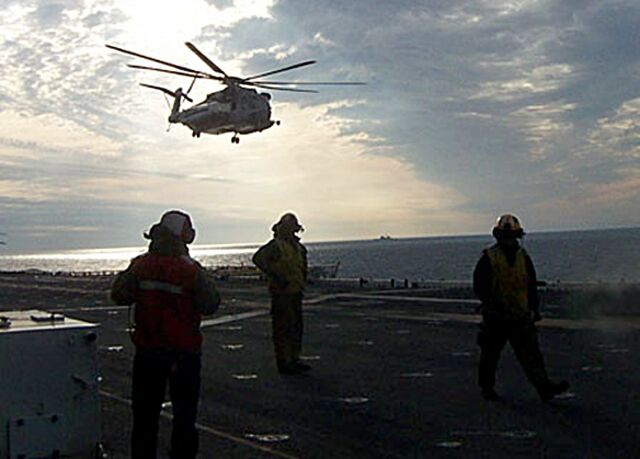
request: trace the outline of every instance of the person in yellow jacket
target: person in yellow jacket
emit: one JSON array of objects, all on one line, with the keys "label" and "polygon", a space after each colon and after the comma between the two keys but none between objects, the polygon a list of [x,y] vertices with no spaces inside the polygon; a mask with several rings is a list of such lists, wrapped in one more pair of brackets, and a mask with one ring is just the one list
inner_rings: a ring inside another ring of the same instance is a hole
[{"label": "person in yellow jacket", "polygon": [[541,320],[537,290],[536,273],[531,258],[517,241],[525,234],[517,216],[505,214],[498,218],[492,232],[498,243],[484,250],[474,270],[474,291],[481,301],[481,310],[483,319],[477,341],[481,349],[478,378],[483,397],[487,400],[495,400],[499,398],[494,388],[495,382],[495,374],[500,354],[507,341],[509,341],[529,381],[533,384],[542,400],[546,401],[567,390],[569,386],[566,381],[555,383],[551,382],[547,375],[542,354],[539,347],[535,323]]},{"label": "person in yellow jacket", "polygon": [[269,291],[271,296],[272,334],[278,371],[283,374],[294,374],[310,370],[310,366],[300,361],[303,330],[302,307],[303,293],[308,274],[307,252],[296,233],[304,230],[293,213],[286,213],[272,227],[273,239],[258,249],[253,258],[254,264],[267,275]]}]

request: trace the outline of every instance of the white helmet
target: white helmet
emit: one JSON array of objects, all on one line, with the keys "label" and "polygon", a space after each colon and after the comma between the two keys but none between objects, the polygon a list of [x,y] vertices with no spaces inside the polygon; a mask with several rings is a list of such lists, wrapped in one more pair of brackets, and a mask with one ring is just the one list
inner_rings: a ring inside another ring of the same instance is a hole
[{"label": "white helmet", "polygon": [[195,233],[190,216],[185,212],[178,210],[172,210],[164,213],[161,218],[160,222],[153,225],[148,232],[143,234],[146,239],[153,239],[159,236],[159,231],[163,231],[172,237],[186,244],[189,244],[193,242],[195,238]]},{"label": "white helmet", "polygon": [[504,214],[497,218],[496,223],[493,228],[492,233],[494,237],[509,236],[513,237],[520,238],[525,234],[522,226],[519,220],[515,215],[511,214]]}]

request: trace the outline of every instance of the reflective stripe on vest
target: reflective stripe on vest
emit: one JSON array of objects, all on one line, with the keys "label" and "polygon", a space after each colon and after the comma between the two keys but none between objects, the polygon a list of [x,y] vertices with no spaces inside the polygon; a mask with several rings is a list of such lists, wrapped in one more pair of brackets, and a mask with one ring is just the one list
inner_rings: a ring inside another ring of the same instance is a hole
[{"label": "reflective stripe on vest", "polygon": [[529,277],[527,271],[525,253],[520,247],[516,252],[514,265],[510,265],[504,252],[498,245],[485,250],[491,264],[492,276],[492,303],[504,314],[506,318],[517,319],[524,319],[528,318],[530,314],[530,310],[528,302],[528,295]]}]

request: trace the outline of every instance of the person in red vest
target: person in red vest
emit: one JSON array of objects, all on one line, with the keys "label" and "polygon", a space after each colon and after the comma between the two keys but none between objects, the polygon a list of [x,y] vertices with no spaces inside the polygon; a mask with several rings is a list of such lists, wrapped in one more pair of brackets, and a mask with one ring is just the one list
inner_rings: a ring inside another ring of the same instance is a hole
[{"label": "person in red vest", "polygon": [[481,301],[481,310],[483,319],[477,341],[481,349],[478,378],[483,398],[492,401],[500,399],[494,388],[496,369],[501,352],[508,340],[527,377],[536,389],[541,399],[546,401],[568,390],[569,384],[565,381],[554,383],[549,380],[539,345],[535,323],[542,319],[539,310],[536,273],[531,258],[517,240],[523,237],[524,231],[518,218],[511,214],[504,214],[499,217],[492,231],[497,243],[484,250],[482,255],[475,268],[473,278],[474,291]]},{"label": "person in red vest", "polygon": [[148,252],[133,259],[126,270],[118,274],[112,286],[111,298],[118,305],[135,305],[133,330],[131,336],[136,349],[133,363],[132,394],[133,428],[131,438],[131,457],[135,459],[156,458],[159,418],[168,382],[173,415],[170,457],[184,459],[195,458],[198,451],[198,434],[195,426],[200,388],[201,350],[203,338],[200,330],[201,316],[213,314],[220,304],[220,297],[204,268],[190,256],[187,245],[194,241],[195,233],[189,214],[173,209],[165,213],[159,221],[143,236],[150,241]]}]

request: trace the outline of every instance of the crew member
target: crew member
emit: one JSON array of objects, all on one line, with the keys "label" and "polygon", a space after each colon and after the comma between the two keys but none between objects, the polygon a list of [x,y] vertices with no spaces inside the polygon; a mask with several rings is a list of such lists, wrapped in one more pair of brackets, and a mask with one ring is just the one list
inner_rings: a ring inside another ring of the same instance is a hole
[{"label": "crew member", "polygon": [[277,367],[281,374],[294,374],[310,370],[310,366],[300,361],[303,330],[302,307],[303,292],[306,282],[308,269],[307,260],[307,252],[296,233],[303,231],[303,227],[299,224],[297,217],[292,213],[286,213],[272,227],[273,239],[258,250],[253,257],[254,264],[267,275],[269,289],[271,296],[272,331]]},{"label": "crew member", "polygon": [[500,354],[507,341],[509,341],[529,381],[533,384],[542,400],[546,401],[567,390],[569,386],[567,382],[552,383],[548,378],[539,345],[535,323],[541,320],[535,270],[532,261],[527,253],[517,241],[525,235],[521,223],[515,215],[505,214],[498,218],[493,230],[496,244],[484,250],[474,272],[474,291],[481,301],[481,310],[483,319],[477,341],[481,349],[478,378],[483,397],[488,400],[495,400],[499,398],[494,388],[495,382],[495,374]]},{"label": "crew member", "polygon": [[173,414],[170,458],[195,458],[198,451],[198,434],[195,426],[200,387],[201,352],[202,338],[200,330],[201,315],[213,314],[219,306],[220,297],[209,277],[201,265],[190,257],[187,246],[196,238],[189,214],[175,210],[164,213],[159,223],[154,224],[143,237],[150,240],[148,252],[133,259],[128,268],[116,276],[110,295],[117,305],[135,305],[134,322],[131,337],[136,349],[133,363],[132,398],[133,424],[131,443],[131,458],[136,459],[156,458],[159,417],[168,381]]}]

